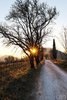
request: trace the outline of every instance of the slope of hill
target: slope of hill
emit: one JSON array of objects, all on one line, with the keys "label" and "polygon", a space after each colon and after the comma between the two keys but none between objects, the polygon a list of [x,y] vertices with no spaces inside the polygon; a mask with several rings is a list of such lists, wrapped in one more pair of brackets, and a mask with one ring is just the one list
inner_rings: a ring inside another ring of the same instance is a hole
[{"label": "slope of hill", "polygon": [[[44,48],[44,56],[48,59],[52,59],[52,48]],[[67,60],[67,54],[58,50],[57,51],[57,59]]]}]

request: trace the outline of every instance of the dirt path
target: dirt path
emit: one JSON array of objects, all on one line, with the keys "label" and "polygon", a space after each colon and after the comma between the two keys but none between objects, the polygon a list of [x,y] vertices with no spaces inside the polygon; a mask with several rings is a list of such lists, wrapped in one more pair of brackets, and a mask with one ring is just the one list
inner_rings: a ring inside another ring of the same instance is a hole
[{"label": "dirt path", "polygon": [[50,61],[48,60],[46,60],[45,63],[42,68],[40,74],[40,78],[38,79],[36,87],[39,87],[35,90],[37,91],[36,94],[36,100],[67,100],[67,74],[62,71],[55,65]]}]

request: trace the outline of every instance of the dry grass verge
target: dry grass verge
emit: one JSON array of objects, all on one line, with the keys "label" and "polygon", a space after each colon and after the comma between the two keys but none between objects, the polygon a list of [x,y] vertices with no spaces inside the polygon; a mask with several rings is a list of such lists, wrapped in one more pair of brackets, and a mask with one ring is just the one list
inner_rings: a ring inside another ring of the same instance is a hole
[{"label": "dry grass verge", "polygon": [[7,66],[9,65],[1,66],[0,69],[1,67],[0,74],[0,82],[1,80],[0,87],[0,100],[35,100],[35,96],[34,98],[35,95],[33,95],[35,88],[35,84],[37,84],[37,81],[36,81],[39,75],[40,69],[41,68],[39,64],[39,68],[37,69],[33,69],[33,71],[30,67],[30,64],[27,62],[19,62],[21,63],[17,63],[12,65]]},{"label": "dry grass verge", "polygon": [[[17,62],[15,63],[10,63],[8,64],[4,63],[6,64],[1,64],[0,67],[0,97],[3,97],[4,93],[4,92],[7,88],[12,81],[13,83],[13,81],[18,79],[23,76],[27,74],[30,69],[30,65],[29,62]],[[5,99],[3,100],[7,100],[9,99]],[[1,100],[1,99],[0,98],[0,100]]]},{"label": "dry grass verge", "polygon": [[67,72],[67,61],[65,60],[53,60],[54,64],[58,65],[58,67],[59,67],[66,72]]}]

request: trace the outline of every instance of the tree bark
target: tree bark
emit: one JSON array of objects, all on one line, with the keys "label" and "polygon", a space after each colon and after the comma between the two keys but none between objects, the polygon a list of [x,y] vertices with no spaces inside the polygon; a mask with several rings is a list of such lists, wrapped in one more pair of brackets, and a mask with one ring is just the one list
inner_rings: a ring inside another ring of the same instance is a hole
[{"label": "tree bark", "polygon": [[35,60],[36,58],[36,64],[38,65],[40,61],[39,59],[39,55],[37,56],[36,56]]},{"label": "tree bark", "polygon": [[31,54],[30,59],[30,64],[32,69],[34,69],[34,58]]},{"label": "tree bark", "polygon": [[42,46],[42,51],[40,52],[42,52],[41,56],[41,60],[43,60],[44,56],[44,50]]},{"label": "tree bark", "polygon": [[39,49],[38,52],[35,58],[37,66],[38,65],[40,61],[39,57],[40,58],[39,54],[40,56],[39,52],[40,53]]}]

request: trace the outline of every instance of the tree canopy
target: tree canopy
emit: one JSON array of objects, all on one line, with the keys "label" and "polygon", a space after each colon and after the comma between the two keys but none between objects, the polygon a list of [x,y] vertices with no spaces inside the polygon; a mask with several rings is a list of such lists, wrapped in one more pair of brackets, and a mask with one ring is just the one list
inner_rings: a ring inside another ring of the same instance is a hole
[{"label": "tree canopy", "polygon": [[47,4],[43,3],[39,3],[38,0],[16,0],[14,4],[12,6],[11,11],[10,11],[8,16],[6,16],[6,20],[10,22],[9,25],[5,24],[7,25],[2,25],[1,23],[0,28],[0,35],[5,38],[5,43],[8,45],[16,45],[20,47],[21,49],[22,47],[22,49],[28,57],[30,56],[28,52],[30,52],[31,55],[31,53],[30,48],[35,47],[36,47],[36,48],[40,46],[42,42],[44,37],[50,32],[46,31],[46,27],[51,23],[57,14],[56,8],[55,7],[53,8],[48,6]]}]

